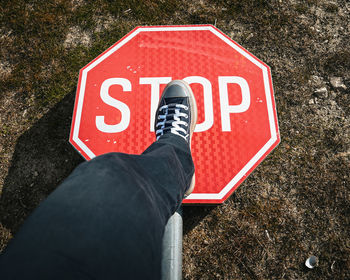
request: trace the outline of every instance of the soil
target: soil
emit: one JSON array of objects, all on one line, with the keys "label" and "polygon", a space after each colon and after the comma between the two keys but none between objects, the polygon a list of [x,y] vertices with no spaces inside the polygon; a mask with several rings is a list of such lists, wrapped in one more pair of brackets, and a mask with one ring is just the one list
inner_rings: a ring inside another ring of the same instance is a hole
[{"label": "soil", "polygon": [[[184,207],[183,279],[350,279],[350,49],[350,2],[343,0],[332,1],[318,0],[253,0],[135,1],[68,1],[64,0],[48,1],[2,0],[0,13],[0,252],[6,246],[24,220],[43,199],[83,160],[68,142],[68,138],[79,69],[135,27],[141,25],[186,24],[214,24],[220,29],[271,67],[282,142],[258,167],[224,204],[216,206]],[[313,254],[319,259],[317,268],[309,269],[304,264],[306,259]]]}]

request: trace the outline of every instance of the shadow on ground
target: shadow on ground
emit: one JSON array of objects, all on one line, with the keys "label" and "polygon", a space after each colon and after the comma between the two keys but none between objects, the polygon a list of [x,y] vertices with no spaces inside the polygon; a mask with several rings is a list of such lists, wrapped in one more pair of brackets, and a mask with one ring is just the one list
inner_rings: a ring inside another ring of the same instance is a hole
[{"label": "shadow on ground", "polygon": [[74,92],[71,92],[61,101],[46,114],[33,126],[27,131],[20,136],[16,145],[8,175],[5,180],[2,193],[0,200],[0,222],[13,233],[15,233],[24,220],[41,201],[46,198],[69,173],[83,160],[79,154],[73,148],[68,141],[74,102]]},{"label": "shadow on ground", "polygon": [[183,222],[184,234],[187,234],[194,228],[207,216],[217,207],[217,205],[214,205],[210,206],[187,206],[183,207]]}]

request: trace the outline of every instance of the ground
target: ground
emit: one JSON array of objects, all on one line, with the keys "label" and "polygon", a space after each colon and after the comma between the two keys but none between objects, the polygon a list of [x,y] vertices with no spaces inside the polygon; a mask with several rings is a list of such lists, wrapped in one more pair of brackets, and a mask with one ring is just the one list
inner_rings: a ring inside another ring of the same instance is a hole
[{"label": "ground", "polygon": [[[40,202],[83,160],[68,142],[70,124],[79,69],[138,25],[189,24],[210,23],[216,26],[271,67],[282,142],[224,204],[214,207],[185,207],[184,212],[184,252],[183,275],[185,279],[350,279],[350,86],[350,3],[345,0],[330,1],[320,0],[252,0],[210,0],[178,1],[174,0],[116,1],[101,0],[93,1],[40,1],[2,0],[0,10],[0,191],[0,251],[4,248],[23,221]],[[320,262],[315,269],[307,269],[303,263],[311,255],[317,256]]]}]

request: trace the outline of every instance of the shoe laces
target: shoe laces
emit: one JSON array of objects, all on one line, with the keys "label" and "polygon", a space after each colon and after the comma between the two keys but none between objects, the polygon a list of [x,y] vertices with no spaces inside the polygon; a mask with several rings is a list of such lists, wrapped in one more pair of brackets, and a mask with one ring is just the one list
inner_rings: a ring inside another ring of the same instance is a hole
[{"label": "shoe laces", "polygon": [[158,140],[160,136],[164,135],[164,131],[168,130],[172,133],[182,137],[187,141],[189,135],[186,129],[180,126],[188,127],[188,122],[181,120],[181,116],[188,120],[188,113],[182,112],[183,110],[188,111],[188,106],[181,104],[177,104],[173,103],[175,104],[170,104],[164,105],[159,108],[158,121],[156,125],[156,135]]}]

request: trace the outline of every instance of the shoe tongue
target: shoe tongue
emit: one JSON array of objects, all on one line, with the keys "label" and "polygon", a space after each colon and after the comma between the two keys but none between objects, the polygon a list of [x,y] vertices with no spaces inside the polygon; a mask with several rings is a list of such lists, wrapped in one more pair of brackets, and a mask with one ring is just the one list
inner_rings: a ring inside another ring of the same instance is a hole
[{"label": "shoe tongue", "polygon": [[171,104],[173,103],[178,104],[182,104],[184,103],[184,99],[186,98],[173,97],[169,97],[171,98],[165,98],[165,103],[167,104]]}]

